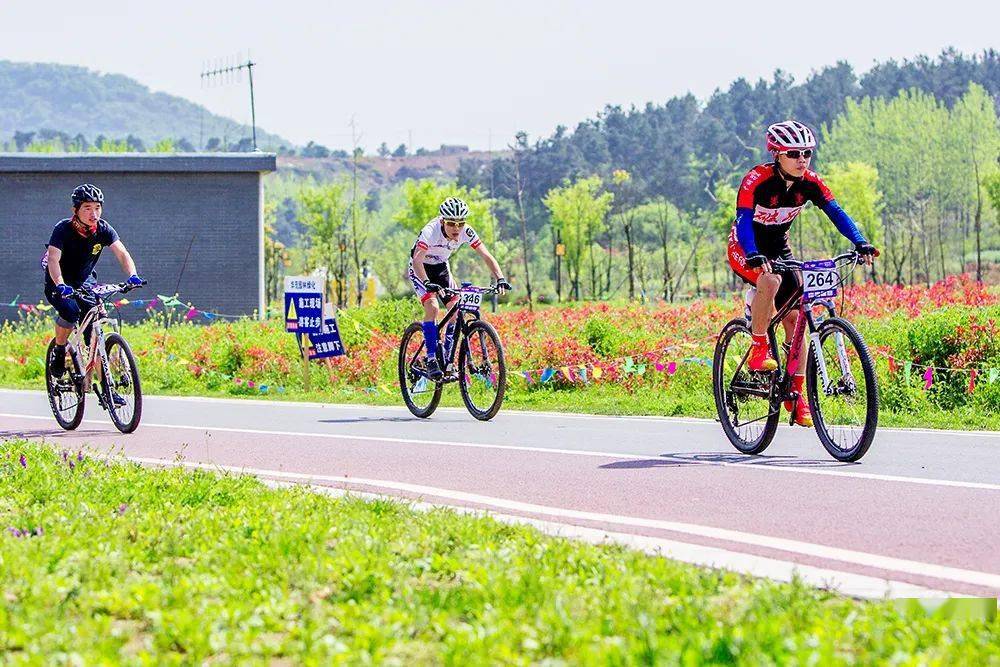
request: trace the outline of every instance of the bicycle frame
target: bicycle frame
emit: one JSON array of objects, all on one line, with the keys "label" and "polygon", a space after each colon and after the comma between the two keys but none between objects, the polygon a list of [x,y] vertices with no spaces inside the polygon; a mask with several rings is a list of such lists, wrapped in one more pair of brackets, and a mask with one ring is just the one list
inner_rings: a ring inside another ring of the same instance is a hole
[{"label": "bicycle frame", "polygon": [[[813,349],[817,365],[818,378],[824,392],[829,395],[830,391],[830,381],[825,357],[820,344],[819,323],[812,309],[815,304],[824,305],[830,318],[835,317],[836,313],[833,302],[825,298],[803,298],[804,289],[801,283],[792,296],[769,322],[768,330],[773,332],[776,328],[793,309],[798,307],[799,313],[791,341],[784,372],[778,383],[782,388],[782,393],[787,395],[787,385],[805,360],[800,359],[805,331],[807,324],[809,329],[809,345]],[[842,334],[837,332],[835,338],[838,359],[844,376],[853,379]],[[771,335],[772,351],[775,359],[779,359],[776,336]],[[801,263],[780,262],[790,269],[801,270]],[[853,254],[837,256],[834,261],[853,258]]]},{"label": "bicycle frame", "polygon": [[[109,370],[109,363],[106,355],[104,325],[110,323],[113,330],[117,332],[119,328],[109,316],[102,297],[115,292],[125,293],[130,290],[122,284],[117,286],[117,290],[94,292],[96,302],[73,329],[70,334],[68,349],[81,371],[81,377],[73,380],[81,383],[83,392],[88,392],[92,388],[95,371],[99,382]],[[84,333],[89,326],[91,330],[90,343],[86,344]],[[116,287],[113,285],[104,287]]]},{"label": "bicycle frame", "polygon": [[[456,329],[451,349],[444,352],[444,339],[438,347],[438,357],[441,364],[442,370],[451,366],[455,363],[461,339],[467,336],[469,322],[480,320],[481,316],[478,311],[472,312],[461,309],[457,298],[459,290],[449,288],[443,296],[453,296],[454,304],[448,310],[445,315],[437,324],[439,332],[446,331],[448,322],[455,318]],[[413,361],[420,356],[421,352],[425,349],[426,343],[422,343],[413,357],[408,361],[411,366]],[[451,382],[458,378],[450,378],[446,377],[443,382]],[[489,288],[481,288],[485,295]],[[450,302],[453,299],[445,299]]]},{"label": "bicycle frame", "polygon": [[[103,302],[99,302],[89,310],[79,324],[76,325],[70,335],[70,353],[76,357],[82,373],[83,392],[90,391],[95,370],[98,370],[98,381],[102,378],[106,361],[104,357],[104,338],[103,324],[109,321]],[[90,343],[86,346],[84,338],[84,332],[91,327]]]}]

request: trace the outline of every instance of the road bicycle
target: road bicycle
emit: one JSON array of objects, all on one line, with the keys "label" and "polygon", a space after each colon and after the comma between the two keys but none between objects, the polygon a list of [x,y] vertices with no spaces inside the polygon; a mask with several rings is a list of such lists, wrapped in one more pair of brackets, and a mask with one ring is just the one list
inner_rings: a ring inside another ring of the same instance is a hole
[{"label": "road bicycle", "polygon": [[[57,377],[52,374],[51,361],[55,340],[51,340],[46,353],[45,376],[49,403],[56,420],[63,429],[70,430],[76,429],[82,421],[87,394],[93,389],[102,408],[107,411],[116,428],[123,433],[131,433],[139,426],[142,410],[142,399],[140,379],[135,358],[127,342],[120,334],[120,318],[110,319],[103,299],[116,293],[125,294],[138,287],[125,283],[96,285],[88,291],[95,297],[95,303],[72,330],[66,347],[67,359],[64,373]],[[106,334],[105,326],[113,331]]]},{"label": "road bicycle", "polygon": [[496,330],[487,322],[481,319],[480,310],[484,296],[497,293],[496,287],[477,287],[464,282],[459,289],[445,288],[440,291],[441,297],[445,302],[458,298],[438,326],[440,337],[452,320],[455,328],[452,340],[439,342],[436,354],[439,368],[444,370],[442,379],[434,380],[428,374],[425,363],[425,341],[421,323],[415,321],[405,329],[399,348],[398,365],[399,384],[405,404],[413,415],[426,419],[437,409],[444,384],[458,382],[462,398],[469,412],[478,420],[488,421],[498,413],[502,404],[507,384],[507,373],[503,347]]},{"label": "road bicycle", "polygon": [[[805,377],[809,404],[818,437],[829,454],[839,461],[852,462],[861,459],[871,446],[877,428],[879,395],[873,360],[862,337],[851,323],[836,314],[833,300],[843,282],[839,269],[846,265],[855,266],[863,260],[857,252],[849,252],[831,259],[803,262],[792,260],[770,260],[774,270],[799,271],[802,279],[797,291],[770,321],[767,334],[772,353],[779,362],[778,370],[770,372],[751,372],[747,366],[752,341],[749,316],[735,318],[725,325],[717,339],[713,367],[713,388],[718,417],[728,438],[740,452],[758,455],[769,446],[776,432],[783,401],[798,399],[798,394],[791,389],[793,376],[799,367],[802,342],[808,326],[808,342]],[[790,343],[778,348],[775,329],[788,313],[797,306],[800,314]],[[781,365],[782,353],[787,363]]]}]

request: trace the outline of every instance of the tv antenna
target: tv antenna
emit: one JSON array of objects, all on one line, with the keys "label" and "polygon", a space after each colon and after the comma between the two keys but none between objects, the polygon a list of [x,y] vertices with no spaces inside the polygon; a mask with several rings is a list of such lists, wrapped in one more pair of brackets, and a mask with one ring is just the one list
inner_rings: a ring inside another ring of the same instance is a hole
[{"label": "tv antenna", "polygon": [[211,86],[216,83],[223,85],[234,82],[240,82],[242,78],[242,70],[246,69],[248,74],[252,127],[252,138],[253,150],[257,151],[255,115],[254,93],[252,68],[258,64],[253,62],[248,51],[245,63],[241,52],[235,58],[231,57],[217,60],[212,63],[212,68],[206,63],[201,74],[202,86]]}]

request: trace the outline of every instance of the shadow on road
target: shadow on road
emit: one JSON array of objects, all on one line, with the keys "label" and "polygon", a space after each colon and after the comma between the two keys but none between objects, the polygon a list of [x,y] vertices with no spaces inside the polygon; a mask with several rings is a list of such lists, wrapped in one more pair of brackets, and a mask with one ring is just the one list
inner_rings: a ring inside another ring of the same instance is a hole
[{"label": "shadow on road", "polygon": [[665,453],[658,458],[620,461],[599,466],[604,469],[636,469],[660,467],[675,467],[704,464],[723,464],[765,466],[825,468],[837,468],[859,464],[840,462],[829,459],[804,459],[792,456],[780,455],[747,455],[736,453],[721,453],[717,452],[697,453]]},{"label": "shadow on road", "polygon": [[72,438],[99,435],[107,435],[108,431],[93,429],[86,429],[71,431],[67,431],[58,429],[14,430],[6,430],[0,431],[0,440],[13,439],[64,438]]},{"label": "shadow on road", "polygon": [[427,421],[414,417],[368,417],[362,416],[360,417],[355,417],[339,419],[322,419],[318,421],[321,423],[340,424],[349,423],[361,423],[372,422],[376,423],[383,422],[389,422],[393,423],[400,422],[420,422]]}]

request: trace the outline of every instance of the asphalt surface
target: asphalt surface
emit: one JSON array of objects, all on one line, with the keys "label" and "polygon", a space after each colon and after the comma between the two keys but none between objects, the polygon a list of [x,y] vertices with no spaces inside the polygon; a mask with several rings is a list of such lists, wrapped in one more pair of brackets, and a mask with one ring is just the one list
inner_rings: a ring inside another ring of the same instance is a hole
[{"label": "asphalt surface", "polygon": [[870,452],[859,464],[842,464],[829,457],[811,429],[782,427],[764,456],[745,456],[732,449],[717,423],[710,420],[608,417],[503,411],[490,423],[481,423],[459,409],[441,409],[429,420],[415,419],[403,408],[158,397],[146,397],[142,426],[131,436],[121,436],[93,400],[78,431],[64,432],[55,424],[43,393],[0,390],[0,438],[27,437],[61,445],[123,449],[126,455],[142,462],[196,466],[244,471],[272,480],[399,497],[487,512],[506,521],[529,522],[551,533],[597,541],[608,539],[683,560],[783,580],[794,576],[853,595],[921,597],[949,594],[1000,597],[1000,433],[880,429]]}]

